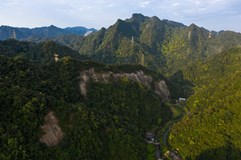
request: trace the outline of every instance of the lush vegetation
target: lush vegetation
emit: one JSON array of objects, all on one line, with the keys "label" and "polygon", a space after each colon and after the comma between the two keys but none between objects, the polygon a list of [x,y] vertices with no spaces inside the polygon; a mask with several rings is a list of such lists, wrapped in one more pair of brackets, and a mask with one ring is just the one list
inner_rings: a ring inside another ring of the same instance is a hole
[{"label": "lush vegetation", "polygon": [[178,148],[183,157],[193,159],[241,159],[241,143],[240,136],[241,132],[240,123],[241,114],[240,109],[241,105],[240,101],[241,95],[241,62],[240,64],[241,56],[241,48],[235,48],[223,52],[213,57],[208,61],[197,66],[195,70],[196,75],[195,79],[197,86],[195,90],[195,94],[188,99],[186,111],[187,111],[187,115],[178,123],[172,128],[171,133],[169,137],[169,141],[173,148]]},{"label": "lush vegetation", "polygon": [[101,30],[82,39],[78,46],[74,46],[74,50],[79,48],[79,53],[82,55],[86,55],[99,62],[110,64],[140,64],[152,70],[159,71],[169,77],[180,70],[185,70],[185,68],[192,68],[199,62],[203,62],[213,55],[215,55],[227,48],[241,46],[241,34],[229,31],[211,32],[211,37],[209,37],[210,32],[206,29],[193,24],[186,26],[179,23],[166,20],[161,20],[157,17],[146,17],[140,14],[135,14],[129,19],[123,20],[119,20],[107,29],[103,28]]},{"label": "lush vegetation", "polygon": [[[88,62],[83,63],[69,57],[62,58],[58,63],[52,62],[45,63],[33,62],[22,56],[18,56],[10,57],[0,56],[0,72],[1,76],[0,83],[0,97],[1,109],[0,107],[1,118],[0,122],[1,148],[0,159],[106,159],[147,159],[147,148],[145,140],[145,132],[152,129],[153,126],[163,124],[172,117],[172,113],[169,107],[161,103],[159,99],[153,92],[138,84],[125,79],[118,83],[110,83],[104,84],[91,82],[92,84],[86,97],[81,96],[79,89],[79,74],[81,70],[86,69],[91,66],[98,66],[98,70],[102,70],[106,66]],[[44,122],[44,117],[50,111],[54,111],[60,122],[60,126],[64,133],[64,137],[59,145],[50,148],[40,142],[39,139],[42,134],[40,127]],[[113,68],[112,70],[121,72],[120,67]]]},{"label": "lush vegetation", "polygon": [[[76,51],[81,55],[84,55],[96,61],[107,64],[140,64],[152,70],[158,71],[167,76],[170,76],[180,70],[184,70],[187,67],[191,68],[195,66],[198,61],[204,61],[211,56],[219,53],[225,49],[232,47],[236,47],[241,45],[241,34],[229,31],[211,32],[211,37],[209,37],[209,32],[206,28],[199,27],[194,24],[187,26],[180,23],[167,20],[161,20],[157,17],[147,17],[140,14],[134,14],[130,19],[122,20],[118,19],[116,23],[106,29],[104,28],[83,38],[78,35],[89,29],[83,28],[71,28],[61,29],[54,26],[38,28],[34,28],[31,35],[29,29],[19,28],[13,28],[5,26],[0,27],[4,31],[1,33],[6,33],[8,38],[14,38],[10,36],[16,30],[17,35],[23,36],[25,32],[29,34],[26,38],[16,38],[18,39],[39,42],[45,40],[52,40],[56,42],[69,47]],[[90,31],[95,31],[94,29],[90,29]]]},{"label": "lush vegetation", "polygon": [[17,56],[27,57],[26,58],[32,61],[43,63],[53,61],[54,54],[58,54],[60,59],[61,58],[65,56],[69,56],[76,59],[83,60],[87,60],[88,58],[84,56],[79,55],[78,52],[75,51],[65,46],[56,43],[52,41],[46,41],[39,43],[34,43],[22,41],[18,41],[13,39],[9,39],[4,41],[0,41],[0,55],[8,56],[12,57]]},{"label": "lush vegetation", "polygon": [[[134,14],[130,19],[119,20],[107,29],[103,28],[97,32],[85,37],[80,37],[76,35],[61,35],[54,25],[47,29],[52,29],[56,35],[50,38],[58,43],[47,41],[39,43],[21,42],[12,39],[5,41],[0,41],[0,91],[1,117],[0,121],[1,147],[0,159],[7,159],[153,159],[154,147],[146,144],[144,138],[145,132],[164,124],[159,133],[164,134],[167,129],[182,116],[182,109],[161,103],[154,93],[141,85],[124,78],[118,83],[96,83],[92,81],[86,97],[81,96],[79,89],[79,77],[80,71],[94,67],[97,72],[131,73],[140,70],[151,76],[156,80],[165,80],[171,93],[170,102],[174,103],[178,97],[188,98],[185,117],[174,125],[170,131],[168,143],[171,148],[163,148],[163,150],[178,148],[181,155],[184,159],[241,159],[240,123],[241,75],[241,52],[240,48],[241,42],[241,34],[229,31],[211,32],[194,24],[187,26],[179,23],[166,20],[161,20],[156,17],[146,17],[140,14]],[[60,121],[60,126],[64,132],[64,138],[58,146],[50,148],[38,141],[42,134],[40,127],[44,122],[44,116],[50,111],[54,111]],[[61,59],[58,63],[54,63],[53,56],[56,52]],[[41,41],[42,37],[31,37],[30,41]],[[78,60],[91,60],[95,61],[81,62]]]}]

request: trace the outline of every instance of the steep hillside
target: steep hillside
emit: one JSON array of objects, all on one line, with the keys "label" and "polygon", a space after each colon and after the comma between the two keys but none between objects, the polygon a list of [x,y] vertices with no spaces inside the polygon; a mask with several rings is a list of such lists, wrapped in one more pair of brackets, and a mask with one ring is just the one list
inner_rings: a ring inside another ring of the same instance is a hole
[{"label": "steep hillside", "polygon": [[[3,33],[13,38],[19,37],[40,43],[27,42],[11,39],[0,42],[0,135],[1,147],[0,159],[110,159],[146,159],[154,156],[147,153],[156,151],[145,143],[145,132],[154,130],[157,134],[157,138],[164,139],[160,151],[175,150],[185,159],[241,159],[240,121],[241,93],[241,34],[229,31],[211,31],[193,24],[186,26],[180,23],[167,20],[161,20],[157,17],[147,17],[140,14],[134,14],[130,19],[119,20],[107,29],[102,29],[85,37],[76,35],[63,35],[62,30],[53,26],[31,30],[31,37],[27,36],[31,29],[1,27],[0,35]],[[185,108],[180,108],[176,100],[181,97],[187,99]],[[82,29],[76,28],[66,28],[64,32],[76,34]],[[59,54],[59,61],[54,61],[54,54]],[[41,41],[49,38],[55,41]],[[186,112],[182,119],[182,109]],[[175,111],[175,107],[180,109]]]},{"label": "steep hillside", "polygon": [[[229,31],[211,32],[207,29],[198,26],[194,24],[187,26],[180,23],[167,20],[160,20],[157,16],[147,17],[141,14],[133,14],[131,18],[124,20],[118,19],[115,24],[106,29],[103,28],[96,32],[92,29],[86,30],[86,28],[77,27],[61,29],[54,26],[36,28],[32,29],[22,28],[16,28],[4,26],[1,27],[0,34],[6,34],[5,38],[14,38],[31,41],[38,42],[49,39],[54,41],[62,45],[66,45],[81,54],[101,63],[114,64],[139,64],[147,67],[152,70],[159,71],[169,77],[180,70],[187,73],[186,68],[191,68],[195,67],[197,63],[202,63],[209,57],[229,48],[241,46],[241,34]],[[95,32],[85,37],[80,36],[83,32],[84,29],[87,32]]]},{"label": "steep hillside", "polygon": [[241,124],[240,122],[241,114],[240,109],[241,105],[240,101],[241,95],[241,62],[240,64],[241,56],[241,48],[233,48],[211,57],[208,61],[197,66],[195,69],[196,78],[195,79],[197,86],[195,90],[195,94],[190,97],[187,102],[187,114],[183,119],[172,128],[169,138],[169,142],[173,148],[178,148],[183,157],[193,159],[241,159],[241,145],[240,136],[241,132],[240,128]]},{"label": "steep hillside", "polygon": [[63,36],[59,36],[51,39],[53,41],[61,45],[64,45],[72,49],[77,52],[78,52],[79,48],[83,42],[84,37],[83,36],[73,35],[61,35]]},{"label": "steep hillside", "polygon": [[[180,70],[186,73],[186,68],[191,68],[195,67],[197,63],[202,63],[209,57],[229,48],[241,46],[241,34],[229,31],[223,31],[217,32],[206,29],[193,24],[186,26],[180,23],[167,20],[160,20],[157,16],[147,17],[141,14],[133,14],[131,18],[124,20],[118,19],[115,24],[106,29],[102,28],[97,32],[93,29],[88,29],[80,27],[75,27],[62,29],[54,26],[36,28],[32,29],[24,28],[16,28],[4,26],[1,26],[0,31],[0,37],[11,38],[18,38],[16,39],[38,42],[45,40],[52,40],[62,45],[66,45],[79,53],[99,62],[110,64],[139,64],[147,67],[152,70],[159,71],[169,77]],[[93,33],[85,37],[78,35],[83,35],[84,31],[88,33],[93,31]]]},{"label": "steep hillside", "polygon": [[111,26],[107,29],[102,29],[98,32],[89,36],[84,39],[84,43],[80,47],[80,54],[88,55],[94,58],[95,60],[106,63],[113,63],[122,64],[129,63],[140,64],[148,67],[154,69],[164,66],[165,59],[161,51],[160,45],[164,40],[167,34],[176,28],[181,28],[185,25],[165,20],[161,21],[159,18],[155,17],[150,18],[144,16],[140,14],[134,14],[131,18],[124,21],[119,19],[115,24]]},{"label": "steep hillside", "polygon": [[[12,56],[0,55],[0,104],[1,102],[0,112],[1,116],[0,121],[1,149],[0,159],[100,159],[118,159],[122,160],[131,159],[146,159],[147,155],[145,137],[145,132],[151,130],[156,126],[167,122],[173,116],[169,106],[164,103],[167,99],[169,94],[170,83],[162,76],[148,70],[142,66],[122,66],[102,65],[92,62],[81,62],[73,58],[67,57],[61,57],[58,62],[50,61],[39,63],[27,59],[26,56],[20,56],[15,52],[19,51],[10,45],[13,50]],[[32,47],[28,42],[15,42],[15,46],[23,46],[21,44]],[[83,92],[83,83],[85,83],[85,88],[86,92]],[[19,47],[22,52],[26,51]],[[10,42],[3,41],[5,44]],[[47,50],[43,50],[43,54]]]},{"label": "steep hillside", "polygon": [[205,61],[209,57],[219,53],[225,49],[236,47],[241,45],[241,34],[233,32],[227,31],[216,32],[214,31],[211,32],[206,29],[193,24],[186,26],[180,23],[166,20],[161,20],[157,17],[147,17],[140,14],[134,14],[130,19],[122,20],[118,19],[116,23],[107,29],[103,28],[96,33],[84,38],[79,45],[79,53],[83,55],[87,55],[100,62],[115,64],[140,64],[154,70],[160,71],[168,76],[169,76],[181,70],[195,66],[197,63]]}]

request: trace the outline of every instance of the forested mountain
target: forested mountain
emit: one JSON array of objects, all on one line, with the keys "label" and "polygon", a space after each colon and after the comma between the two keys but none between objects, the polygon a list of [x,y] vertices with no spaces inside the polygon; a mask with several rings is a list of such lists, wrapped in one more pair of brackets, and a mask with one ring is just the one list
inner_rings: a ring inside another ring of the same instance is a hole
[{"label": "forested mountain", "polygon": [[[127,65],[121,66],[103,65],[93,62],[88,61],[82,62],[75,57],[75,53],[66,47],[60,46],[52,42],[46,42],[37,44],[26,42],[20,42],[15,40],[1,41],[0,60],[0,101],[1,105],[0,110],[1,115],[0,122],[1,148],[0,159],[105,159],[138,159],[146,159],[147,155],[145,137],[145,132],[170,120],[173,114],[166,102],[171,93],[168,89],[176,86],[161,75],[148,70],[144,66]],[[60,57],[59,61],[55,62],[52,57],[52,53],[58,51],[60,54],[59,48],[63,53]]]},{"label": "forested mountain", "polygon": [[190,67],[198,61],[205,61],[208,57],[218,53],[225,49],[237,46],[241,46],[241,34],[229,31],[211,32],[206,29],[193,24],[186,26],[180,23],[167,20],[161,20],[157,17],[147,17],[140,14],[134,14],[130,19],[122,20],[118,19],[116,23],[107,29],[103,28],[97,32],[86,37],[80,42],[78,44],[74,49],[79,49],[79,53],[83,55],[87,55],[100,62],[107,63],[113,63],[122,64],[129,63],[140,64],[154,70],[160,71],[168,76],[185,67]]},{"label": "forested mountain", "polygon": [[239,141],[240,129],[239,117],[240,103],[240,72],[241,67],[240,58],[241,34],[229,31],[211,32],[206,29],[193,24],[189,26],[185,26],[181,24],[164,20],[160,20],[156,17],[149,18],[139,14],[134,14],[131,19],[124,20],[119,20],[112,26],[107,29],[102,29],[96,33],[84,38],[83,43],[80,47],[79,54],[89,55],[96,60],[105,63],[131,63],[140,64],[161,72],[170,77],[175,73],[183,73],[183,77],[186,78],[195,84],[194,94],[187,100],[186,116],[177,124],[173,128],[170,132],[169,143],[174,149],[178,148],[184,159],[240,159],[240,151],[241,146]]},{"label": "forested mountain", "polygon": [[241,114],[240,110],[241,104],[240,100],[241,96],[241,48],[234,48],[222,52],[219,54],[212,57],[207,61],[196,66],[195,71],[195,81],[197,85],[195,89],[195,94],[190,97],[187,102],[187,115],[172,128],[169,138],[170,144],[175,148],[179,148],[180,153],[182,153],[184,158],[199,159],[215,159],[219,160],[226,159],[241,159],[241,143],[240,136],[241,132],[240,128],[241,124],[240,122]]},{"label": "forested mountain", "polygon": [[[91,29],[76,27],[61,29],[54,26],[36,28],[32,29],[20,28],[14,28],[3,26],[1,26],[0,33],[6,38],[14,38],[36,42],[40,42],[47,39],[52,40],[60,44],[68,46],[82,55],[86,55],[96,61],[111,64],[139,64],[147,67],[150,69],[159,71],[168,76],[173,74],[186,67],[192,68],[198,61],[205,61],[208,57],[219,53],[227,48],[241,46],[241,34],[230,31],[211,31],[193,24],[186,26],[180,23],[167,20],[161,20],[157,17],[147,17],[141,14],[133,14],[130,19],[122,20],[118,19],[117,22],[108,28],[103,28],[98,31]],[[90,31],[96,32],[85,37],[79,35]],[[19,37],[14,35],[15,31],[19,31]]]},{"label": "forested mountain", "polygon": [[160,46],[167,36],[171,32],[176,29],[185,27],[182,24],[166,20],[161,21],[159,18],[155,17],[150,18],[144,16],[140,14],[133,14],[132,18],[128,19],[124,21],[119,19],[115,24],[111,26],[107,29],[103,28],[96,33],[86,37],[82,43],[79,48],[79,54],[89,55],[98,61],[106,63],[117,63],[121,64],[126,63],[132,63],[139,64],[155,69],[164,65],[165,63],[165,59],[161,51],[161,46]]},{"label": "forested mountain", "polygon": [[[0,30],[0,34],[8,35],[7,38],[15,38],[29,42],[12,39],[0,41],[0,89],[1,118],[0,122],[1,148],[0,159],[120,159],[155,159],[155,153],[161,152],[167,158],[171,159],[174,152],[184,159],[218,159],[241,159],[240,122],[241,92],[241,34],[230,31],[211,31],[193,24],[186,26],[180,23],[167,20],[161,20],[157,17],[147,17],[140,14],[134,14],[130,19],[120,20],[108,28],[103,28],[98,31],[87,36],[79,36],[83,30],[79,28],[71,28],[61,29],[54,26],[33,29],[31,34],[27,34],[31,29],[11,28],[7,30]],[[156,149],[145,142],[145,135],[146,131],[153,131],[160,140],[161,147]],[[59,61],[54,61],[54,54],[59,54]],[[184,103],[178,102],[178,98],[187,99]]]},{"label": "forested mountain", "polygon": [[96,28],[95,30],[94,28],[88,29],[84,27],[69,27],[62,29],[63,28],[59,28],[53,25],[46,27],[31,28],[33,29],[27,28],[21,28],[6,26],[0,26],[0,40],[5,40],[10,38],[19,40],[32,41],[41,41],[51,39],[59,36],[68,35],[73,35],[84,36],[92,32],[96,32]]}]

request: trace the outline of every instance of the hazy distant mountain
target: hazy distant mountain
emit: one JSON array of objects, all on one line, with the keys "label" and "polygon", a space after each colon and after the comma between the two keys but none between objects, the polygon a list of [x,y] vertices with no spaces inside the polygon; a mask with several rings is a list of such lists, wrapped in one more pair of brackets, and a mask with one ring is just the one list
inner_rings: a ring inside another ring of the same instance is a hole
[{"label": "hazy distant mountain", "polygon": [[3,40],[11,38],[19,40],[39,41],[42,40],[49,39],[60,36],[67,35],[75,35],[84,36],[88,33],[92,32],[96,32],[97,30],[93,28],[89,29],[84,27],[70,27],[62,29],[52,25],[51,26],[45,27],[40,27],[31,29],[27,28],[21,28],[6,26],[1,26],[0,29],[0,40]]},{"label": "hazy distant mountain", "polygon": [[68,27],[63,29],[65,30],[72,34],[77,35],[84,35],[94,32],[98,31],[97,30],[93,28],[87,29],[89,28],[81,27]]}]

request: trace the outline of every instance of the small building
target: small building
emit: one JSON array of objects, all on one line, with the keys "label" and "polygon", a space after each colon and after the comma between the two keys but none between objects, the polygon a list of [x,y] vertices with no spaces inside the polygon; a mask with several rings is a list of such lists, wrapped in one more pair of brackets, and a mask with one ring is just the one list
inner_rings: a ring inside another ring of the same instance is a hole
[{"label": "small building", "polygon": [[186,98],[179,98],[178,102],[179,100],[179,104],[181,101],[186,101]]},{"label": "small building", "polygon": [[154,141],[155,133],[151,132],[152,131],[148,131],[147,133],[146,131],[146,139],[152,141]]},{"label": "small building", "polygon": [[179,97],[178,102],[179,105],[184,104],[185,107],[186,105],[186,98],[180,98]]}]

